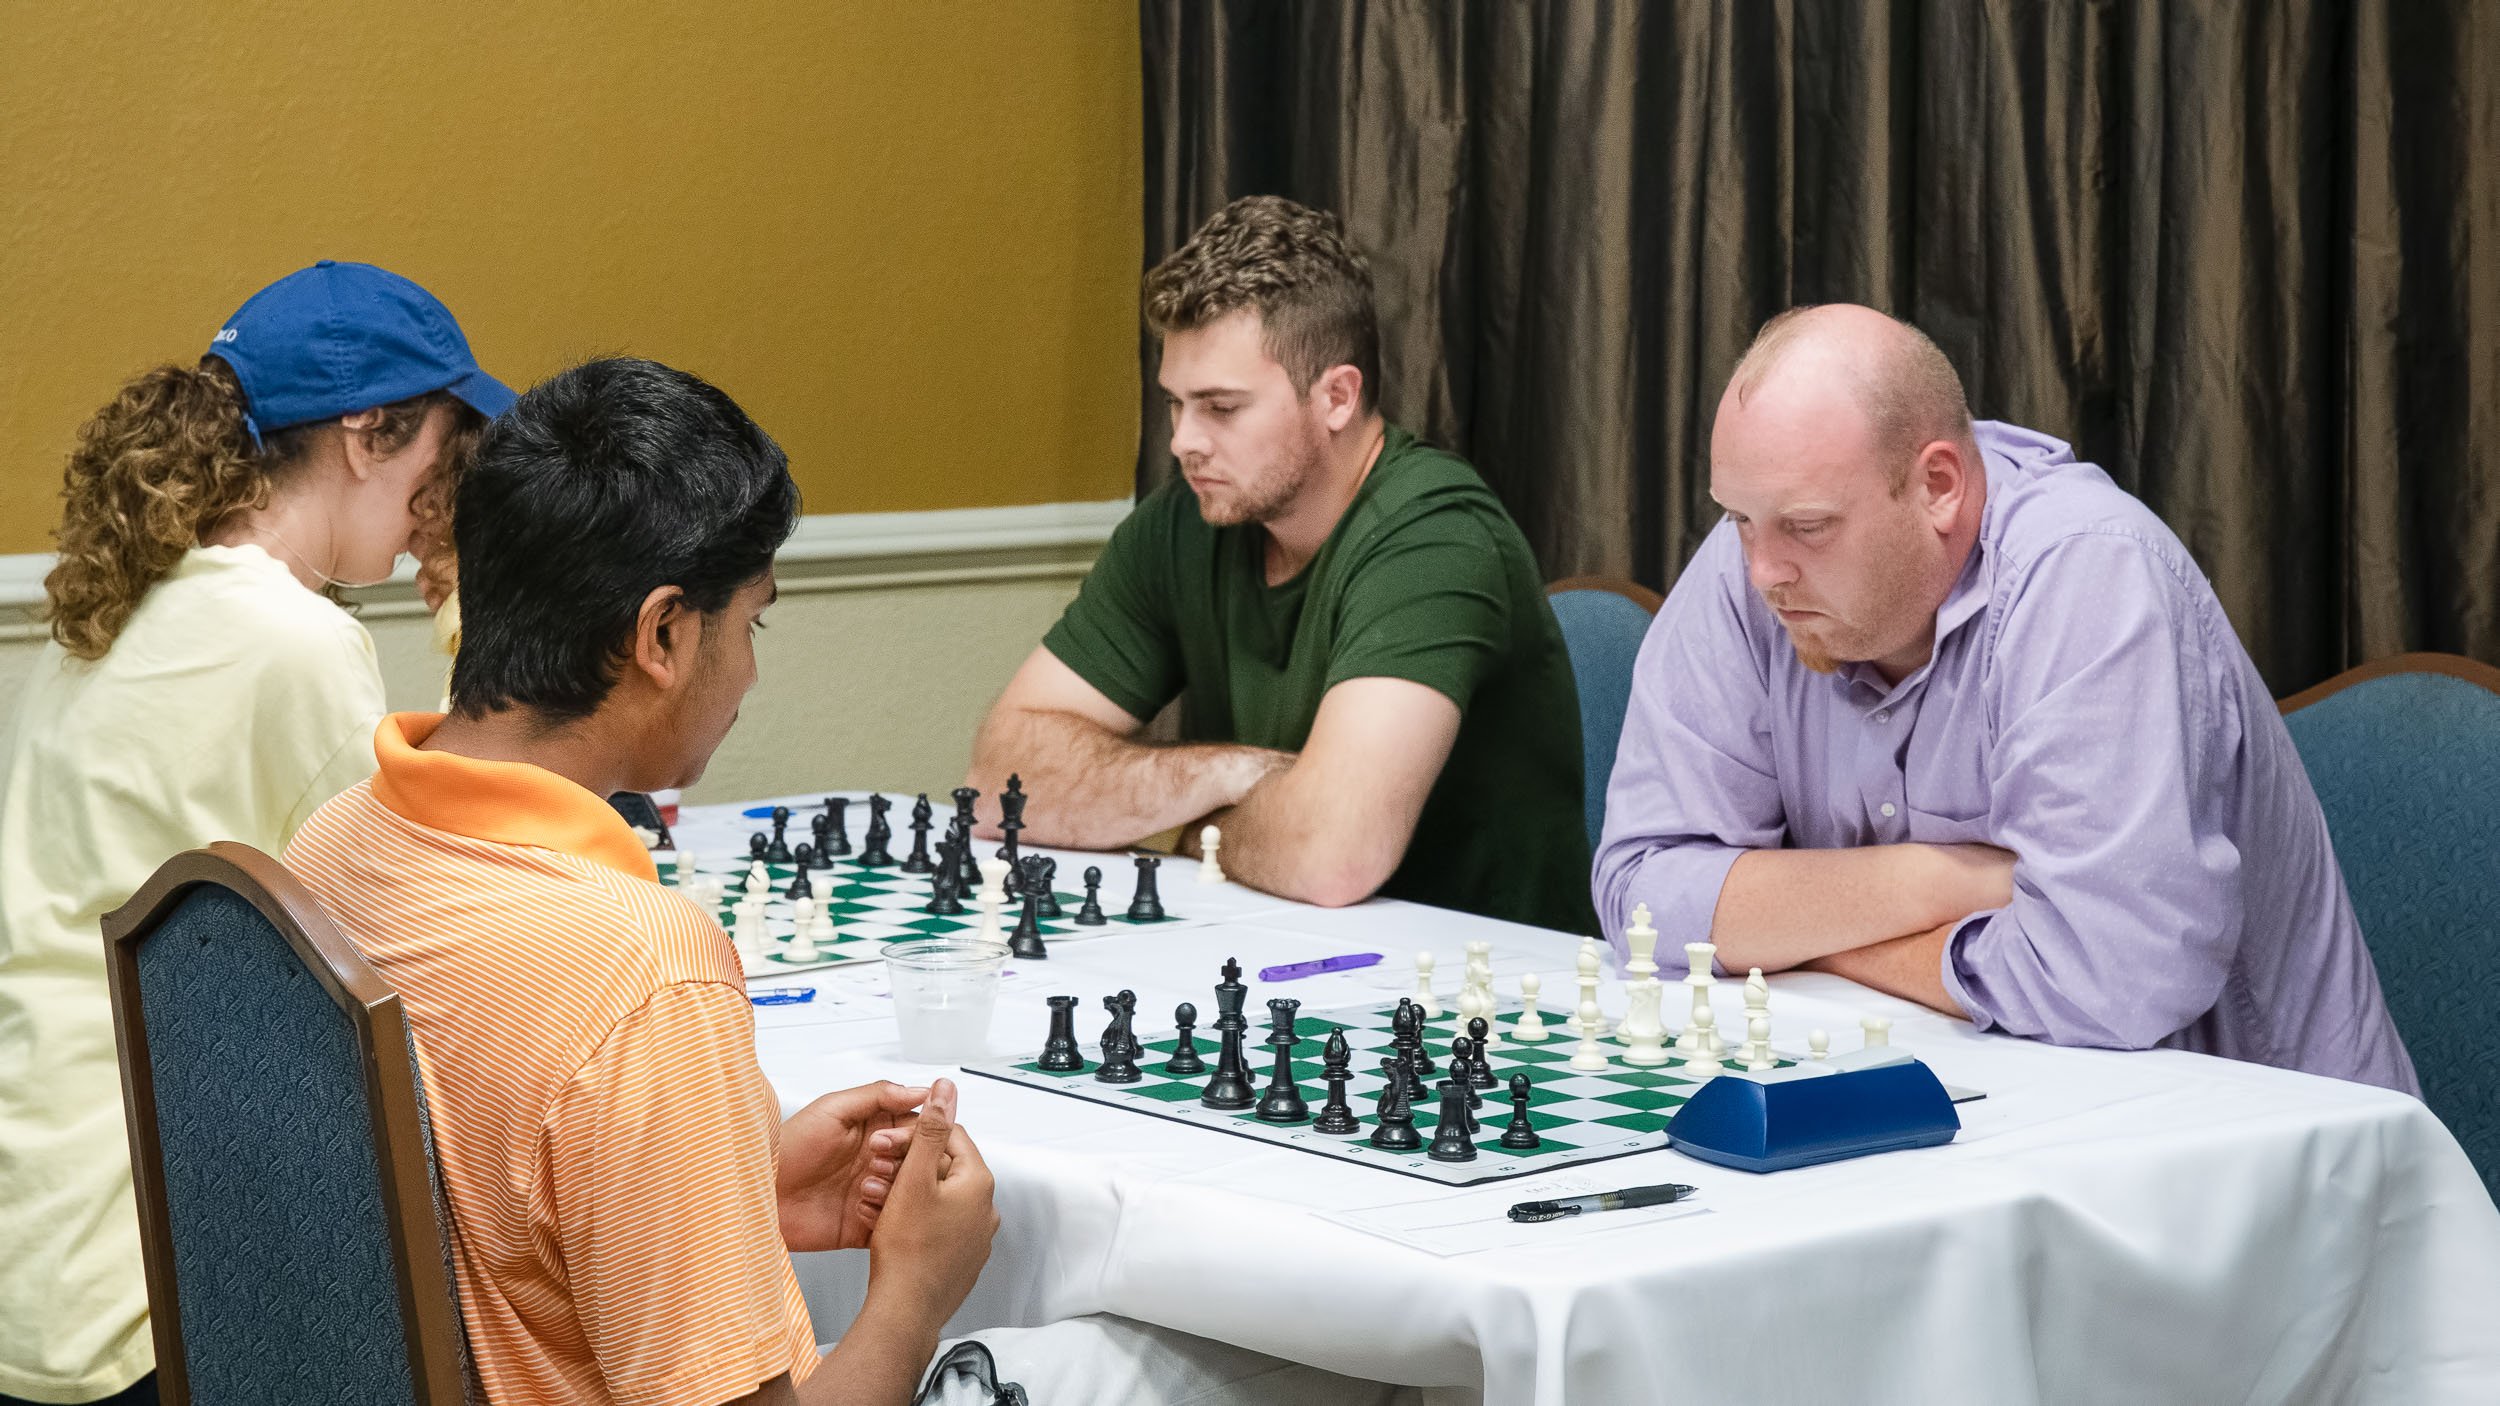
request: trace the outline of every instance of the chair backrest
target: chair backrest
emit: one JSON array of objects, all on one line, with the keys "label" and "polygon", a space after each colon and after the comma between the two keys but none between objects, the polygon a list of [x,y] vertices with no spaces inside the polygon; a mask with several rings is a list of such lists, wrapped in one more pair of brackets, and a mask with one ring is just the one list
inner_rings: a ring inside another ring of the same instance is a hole
[{"label": "chair backrest", "polygon": [[1561,626],[1578,691],[1584,759],[1584,810],[1590,846],[1595,847],[1603,828],[1605,798],[1628,705],[1634,660],[1663,598],[1634,582],[1599,577],[1574,577],[1549,585],[1546,596]]},{"label": "chair backrest", "polygon": [[2283,702],[2286,721],[2326,816],[2335,851],[2397,1028],[2414,1060],[2428,1105],[2458,1137],[2496,1198],[2500,1198],[2500,1038],[2494,1038],[2493,1011],[2500,1008],[2500,669],[2455,656],[2415,654],[2375,661]]},{"label": "chair backrest", "polygon": [[224,841],[174,858],[103,922],[162,1399],[170,1403],[360,1402],[457,1406],[468,1389],[416,1066],[399,1001],[294,879],[265,854]]}]

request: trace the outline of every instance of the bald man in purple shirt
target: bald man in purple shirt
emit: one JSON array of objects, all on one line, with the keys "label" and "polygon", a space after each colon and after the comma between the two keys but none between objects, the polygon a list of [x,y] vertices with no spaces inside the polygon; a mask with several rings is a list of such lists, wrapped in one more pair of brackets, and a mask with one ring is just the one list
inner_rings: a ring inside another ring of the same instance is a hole
[{"label": "bald man in purple shirt", "polygon": [[1725,969],[1826,970],[1993,1029],[2069,1045],[2184,1048],[2419,1093],[2348,900],[2320,808],[2269,693],[2187,550],[2150,511],[2058,441],[2027,429],[1970,420],[1961,383],[1940,351],[1914,328],[1865,307],[1795,309],[1768,322],[1730,380],[1713,428],[1711,494],[1726,513],[1671,593],[1642,646],[1595,866],[1595,902],[1610,932],[1621,934],[1635,903],[1652,909],[1664,958],[1688,941],[1713,940]]}]

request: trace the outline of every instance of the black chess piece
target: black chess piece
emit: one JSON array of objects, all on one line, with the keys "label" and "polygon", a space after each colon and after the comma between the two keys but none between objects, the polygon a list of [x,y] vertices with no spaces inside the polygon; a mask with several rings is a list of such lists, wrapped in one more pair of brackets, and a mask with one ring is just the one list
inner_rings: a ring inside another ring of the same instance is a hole
[{"label": "black chess piece", "polygon": [[927,794],[919,794],[913,808],[910,825],[913,835],[913,844],[909,855],[900,866],[902,872],[918,874],[931,872],[933,868],[929,848],[929,835],[932,828],[932,809]]},{"label": "black chess piece", "polygon": [[1342,1028],[1333,1029],[1324,1047],[1322,1075],[1328,1086],[1327,1100],[1313,1125],[1316,1132],[1333,1135],[1349,1134],[1359,1130],[1360,1123],[1349,1107],[1346,1091],[1350,1076],[1351,1051]]},{"label": "black chess piece", "polygon": [[1485,1017],[1475,1017],[1468,1022],[1468,1032],[1471,1043],[1470,1083],[1473,1088],[1479,1090],[1495,1088],[1497,1082],[1485,1053],[1488,1043],[1489,1027]]},{"label": "black chess piece", "polygon": [[966,830],[970,831],[976,824],[975,806],[980,793],[977,789],[966,786],[955,788],[951,794],[955,804],[954,820],[960,820]]},{"label": "black chess piece", "polygon": [[1053,911],[1056,907],[1042,874],[1043,866],[1048,863],[1055,870],[1055,862],[1040,856],[1027,855],[1022,857],[1013,868],[1013,896],[1020,900],[1030,893],[1035,903],[1038,918],[1051,919],[1062,915]]},{"label": "black chess piece", "polygon": [[1072,920],[1078,926],[1102,926],[1107,924],[1108,920],[1100,904],[1100,889],[1103,877],[1101,868],[1089,865],[1084,874],[1085,897],[1078,912]]},{"label": "black chess piece", "polygon": [[[1413,1065],[1419,1078],[1429,1078],[1439,1072],[1429,1056],[1424,1037],[1424,1027],[1427,1022],[1420,1007],[1415,1005],[1411,998],[1401,998],[1401,1007],[1406,1013],[1407,1025],[1402,1050]],[[1393,1047],[1397,1047],[1398,1027],[1393,1017]],[[1416,1097],[1426,1097],[1424,1090],[1419,1086]]]},{"label": "black chess piece", "polygon": [[869,799],[871,818],[863,839],[861,850],[855,862],[864,867],[889,867],[897,863],[888,848],[892,833],[887,817],[891,802],[881,795],[872,795]]},{"label": "black chess piece", "polygon": [[763,832],[759,831],[750,834],[748,857],[751,862],[765,862],[770,843],[769,837]]},{"label": "black chess piece", "polygon": [[1439,1083],[1440,1104],[1435,1133],[1427,1153],[1429,1160],[1448,1163],[1473,1161],[1478,1154],[1469,1133],[1466,1085],[1454,1078]]},{"label": "black chess piece", "polygon": [[1159,897],[1156,878],[1161,860],[1156,856],[1142,855],[1135,858],[1137,876],[1136,889],[1126,915],[1127,920],[1133,923],[1159,922],[1165,919],[1166,914]]},{"label": "black chess piece", "polygon": [[1525,1072],[1513,1074],[1509,1082],[1509,1098],[1513,1108],[1512,1117],[1498,1144],[1511,1150],[1533,1150],[1541,1145],[1541,1139],[1530,1121],[1529,1106],[1531,1095],[1531,1080]]},{"label": "black chess piece", "polygon": [[964,895],[976,895],[983,880],[974,851],[971,823],[959,816],[950,823],[949,842],[955,853],[958,893]]},{"label": "black chess piece", "polygon": [[804,901],[813,898],[814,892],[809,873],[813,854],[812,846],[802,843],[794,853],[796,867],[795,875],[785,891],[784,897],[796,901]]},{"label": "black chess piece", "polygon": [[1079,1072],[1089,1067],[1081,1054],[1073,1029],[1074,1012],[1080,998],[1072,995],[1055,995],[1047,998],[1051,1013],[1048,1037],[1038,1062],[1039,1069],[1051,1072]]},{"label": "black chess piece", "polygon": [[1094,1075],[1097,1081],[1115,1084],[1139,1083],[1143,1075],[1138,1065],[1138,1045],[1130,1025],[1133,1015],[1133,994],[1125,1004],[1119,995],[1104,997],[1103,1004],[1113,1018],[1103,1037],[1103,1062]]},{"label": "black chess piece", "polygon": [[1019,774],[1011,774],[1000,798],[1002,816],[1001,827],[1004,842],[996,856],[1009,862],[1011,878],[1017,874],[1021,854],[1019,846],[1020,831],[1025,827],[1023,816],[1028,797],[1024,794]]},{"label": "black chess piece", "polygon": [[1281,1041],[1281,1037],[1272,1042],[1274,1048],[1273,1065],[1269,1084],[1253,1114],[1259,1121],[1280,1124],[1302,1123],[1310,1118],[1307,1105],[1292,1071],[1292,1044]]},{"label": "black chess piece", "polygon": [[1175,1009],[1176,1046],[1169,1060],[1164,1064],[1162,1073],[1175,1076],[1189,1076],[1205,1072],[1206,1064],[1195,1046],[1194,1033],[1198,1012],[1193,1003],[1182,1002]]},{"label": "black chess piece", "polygon": [[666,821],[662,820],[659,826],[656,839],[653,846],[654,851],[663,851],[674,852],[676,847],[671,830]]},{"label": "black chess piece", "polygon": [[932,896],[924,911],[934,916],[961,916],[965,911],[961,900],[962,894],[956,870],[952,862],[951,846],[941,845],[939,852],[940,863],[932,876]]},{"label": "black chess piece", "polygon": [[771,812],[772,833],[763,857],[767,863],[785,865],[793,862],[793,853],[786,839],[786,832],[792,814],[787,807],[775,806]]},{"label": "black chess piece", "polygon": [[1384,1151],[1413,1152],[1423,1145],[1415,1126],[1409,1085],[1412,1079],[1412,1066],[1399,1059],[1383,1059],[1382,1066],[1385,1082],[1377,1115],[1377,1124],[1369,1139],[1370,1145]]},{"label": "black chess piece", "polygon": [[819,853],[834,857],[851,855],[852,849],[847,833],[847,808],[849,801],[847,797],[829,796],[825,802],[828,824],[829,844],[819,847]]},{"label": "black chess piece", "polygon": [[1057,860],[1046,856],[1035,856],[1028,860],[1034,877],[1033,885],[1038,891],[1041,918],[1047,921],[1060,920],[1066,916],[1055,890]]},{"label": "black chess piece", "polygon": [[1220,1036],[1218,1056],[1213,1075],[1200,1096],[1202,1105],[1212,1108],[1231,1111],[1253,1106],[1258,1097],[1250,1081],[1243,1051],[1243,1035],[1247,1025],[1242,1011],[1248,988],[1240,982],[1241,969],[1237,960],[1228,958],[1222,970],[1224,980],[1215,987],[1218,1011],[1215,1024]]},{"label": "black chess piece", "polygon": [[1037,900],[1029,892],[1022,901],[1017,922],[1011,934],[1008,945],[1012,956],[1026,960],[1043,960],[1048,958],[1048,949],[1041,936]]}]

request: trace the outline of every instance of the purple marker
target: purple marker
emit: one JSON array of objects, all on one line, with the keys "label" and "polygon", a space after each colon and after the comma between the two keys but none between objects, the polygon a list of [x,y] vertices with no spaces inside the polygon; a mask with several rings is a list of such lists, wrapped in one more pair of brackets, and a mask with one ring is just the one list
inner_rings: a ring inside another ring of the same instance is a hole
[{"label": "purple marker", "polygon": [[1367,967],[1383,961],[1380,953],[1358,953],[1261,969],[1257,974],[1262,982],[1278,982]]}]

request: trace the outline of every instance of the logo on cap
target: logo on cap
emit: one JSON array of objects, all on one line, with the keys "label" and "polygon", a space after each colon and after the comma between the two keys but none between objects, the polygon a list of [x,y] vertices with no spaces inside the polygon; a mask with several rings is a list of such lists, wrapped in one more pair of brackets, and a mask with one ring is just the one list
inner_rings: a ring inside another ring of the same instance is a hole
[{"label": "logo on cap", "polygon": [[221,328],[212,340],[213,344],[234,343],[238,338],[238,331],[232,327]]}]

